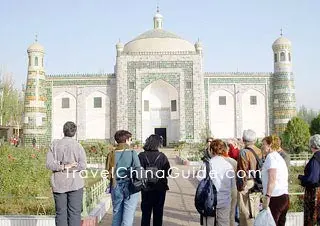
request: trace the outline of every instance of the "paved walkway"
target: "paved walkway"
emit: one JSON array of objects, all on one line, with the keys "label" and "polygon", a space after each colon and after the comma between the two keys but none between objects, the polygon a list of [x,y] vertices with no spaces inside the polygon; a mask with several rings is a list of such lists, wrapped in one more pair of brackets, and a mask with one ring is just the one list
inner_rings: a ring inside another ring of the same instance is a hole
[{"label": "paved walkway", "polygon": [[[170,189],[167,193],[165,205],[164,209],[164,213],[163,226],[178,226],[182,225],[189,226],[199,226],[199,215],[196,210],[194,206],[194,198],[196,187],[196,182],[192,179],[185,179],[181,177],[175,178],[169,178],[169,187]],[[188,166],[178,165],[175,161],[175,152],[171,150],[165,150],[164,153],[168,156],[171,166],[172,167],[176,167],[180,170],[173,170],[181,175],[181,170],[190,170],[192,176],[192,166]],[[107,226],[111,225],[112,219],[112,210],[110,210],[106,216],[102,220],[100,224],[101,225]],[[140,202],[137,207],[134,223],[134,226],[140,226],[141,222],[141,217]]]}]

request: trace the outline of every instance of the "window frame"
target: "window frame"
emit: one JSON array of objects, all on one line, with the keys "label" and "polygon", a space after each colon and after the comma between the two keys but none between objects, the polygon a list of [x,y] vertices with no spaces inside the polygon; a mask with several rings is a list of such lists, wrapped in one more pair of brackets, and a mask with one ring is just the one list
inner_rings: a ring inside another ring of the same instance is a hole
[{"label": "window frame", "polygon": [[129,82],[128,87],[129,85],[129,89],[135,89],[135,82],[131,82],[133,81]]},{"label": "window frame", "polygon": [[171,112],[177,112],[177,100],[171,100],[170,109]]},{"label": "window frame", "polygon": [[187,81],[186,84],[186,88],[188,89],[192,89],[192,82],[191,81]]},{"label": "window frame", "polygon": [[[102,108],[102,97],[94,97],[93,100],[93,108]],[[101,104],[99,105],[95,105],[97,104],[96,100],[99,100],[98,104],[99,103]]]},{"label": "window frame", "polygon": [[[144,105],[143,111],[146,112],[150,112],[150,104],[149,100],[144,100],[143,107]],[[147,105],[147,110],[146,108]]]},{"label": "window frame", "polygon": [[219,105],[222,106],[226,106],[227,104],[227,100],[226,96],[219,96],[219,100],[217,101],[219,101]]},{"label": "window frame", "polygon": [[258,105],[258,100],[257,96],[250,96],[250,105]]},{"label": "window frame", "polygon": [[[68,97],[63,97],[61,100],[61,108],[64,109],[69,109],[70,107],[70,98]],[[68,102],[65,102],[66,101]]]}]

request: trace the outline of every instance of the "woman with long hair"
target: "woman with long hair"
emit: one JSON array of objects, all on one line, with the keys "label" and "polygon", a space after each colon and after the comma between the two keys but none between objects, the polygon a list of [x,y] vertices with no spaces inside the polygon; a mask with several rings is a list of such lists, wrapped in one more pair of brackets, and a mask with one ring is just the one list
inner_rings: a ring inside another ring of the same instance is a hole
[{"label": "woman with long hair", "polygon": [[152,168],[158,171],[153,179],[153,183],[148,183],[146,189],[142,191],[142,200],[141,204],[142,216],[141,226],[150,226],[151,215],[153,212],[153,226],[162,226],[163,216],[163,211],[165,200],[166,195],[166,191],[169,190],[167,176],[168,178],[170,168],[170,164],[165,154],[159,151],[159,149],[162,145],[163,140],[160,136],[153,134],[147,138],[146,142],[143,148],[145,152],[141,152],[139,155],[140,162],[142,167],[147,170]]}]

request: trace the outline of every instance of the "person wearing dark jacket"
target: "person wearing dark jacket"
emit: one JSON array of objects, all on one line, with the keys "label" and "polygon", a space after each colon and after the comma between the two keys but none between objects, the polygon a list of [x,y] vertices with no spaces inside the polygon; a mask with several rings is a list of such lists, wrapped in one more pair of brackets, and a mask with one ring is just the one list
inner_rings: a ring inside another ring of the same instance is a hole
[{"label": "person wearing dark jacket", "polygon": [[210,146],[211,142],[215,139],[212,137],[208,137],[206,140],[206,146],[203,152],[202,162],[203,161],[209,161],[211,159],[210,152]]},{"label": "person wearing dark jacket", "polygon": [[309,143],[311,150],[314,154],[305,167],[304,175],[299,175],[299,180],[301,181],[301,185],[305,188],[304,203],[304,226],[312,226],[316,224],[320,226],[320,200],[315,201],[317,196],[318,198],[320,194],[319,184],[320,180],[320,150],[320,135],[316,134],[310,138],[310,142]]},{"label": "person wearing dark jacket", "polygon": [[151,166],[155,166],[159,170],[157,182],[153,184],[149,184],[146,190],[142,191],[142,200],[141,204],[142,216],[141,226],[150,226],[151,215],[153,211],[153,226],[162,226],[163,216],[163,210],[165,201],[166,191],[169,190],[167,178],[170,172],[170,164],[165,154],[159,151],[162,144],[162,140],[160,136],[153,134],[147,138],[146,142],[143,148],[145,152],[141,152],[139,155],[141,166],[145,169]]}]

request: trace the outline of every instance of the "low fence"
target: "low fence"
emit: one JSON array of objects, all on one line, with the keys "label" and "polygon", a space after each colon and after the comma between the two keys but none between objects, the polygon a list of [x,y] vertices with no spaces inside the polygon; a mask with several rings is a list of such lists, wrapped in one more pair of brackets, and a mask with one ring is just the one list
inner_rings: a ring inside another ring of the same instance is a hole
[{"label": "low fence", "polygon": [[307,153],[293,154],[289,154],[291,162],[292,161],[306,161],[310,159],[312,157],[313,153],[309,152],[311,153]]},{"label": "low fence", "polygon": [[100,181],[96,183],[92,186],[88,188],[84,188],[83,201],[83,210],[82,215],[83,217],[88,216],[88,212],[89,213],[94,209],[101,199],[106,193],[106,190],[108,185],[108,181],[105,179],[101,179]]},{"label": "low fence", "polygon": [[88,166],[90,164],[94,165],[92,164],[105,164],[106,160],[106,157],[105,156],[101,156],[99,157],[87,157],[87,162]]}]

